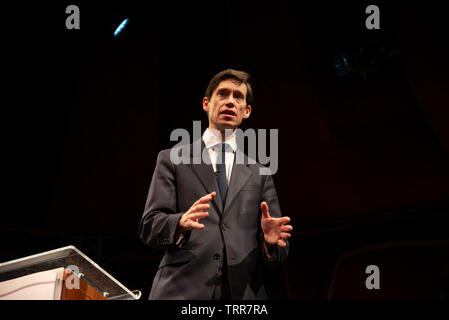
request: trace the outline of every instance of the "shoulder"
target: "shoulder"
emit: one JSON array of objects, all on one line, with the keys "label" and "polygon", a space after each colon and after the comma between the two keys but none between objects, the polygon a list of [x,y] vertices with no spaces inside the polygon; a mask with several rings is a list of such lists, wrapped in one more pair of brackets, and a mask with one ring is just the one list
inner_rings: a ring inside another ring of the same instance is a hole
[{"label": "shoulder", "polygon": [[172,149],[164,149],[160,151],[159,151],[158,155],[158,159],[166,159],[170,157],[170,153]]},{"label": "shoulder", "polygon": [[191,155],[192,155],[193,145],[195,144],[191,144],[182,145],[182,146],[177,145],[171,148],[162,150],[158,153],[157,161],[160,162],[168,162],[168,161],[173,165],[177,165],[181,163],[189,163]]}]

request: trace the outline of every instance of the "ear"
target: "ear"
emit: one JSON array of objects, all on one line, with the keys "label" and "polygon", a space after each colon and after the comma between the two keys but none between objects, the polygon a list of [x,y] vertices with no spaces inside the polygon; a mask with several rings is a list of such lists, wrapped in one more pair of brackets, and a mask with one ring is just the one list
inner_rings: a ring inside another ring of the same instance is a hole
[{"label": "ear", "polygon": [[245,119],[249,118],[252,108],[251,110],[251,105],[247,105],[247,106],[244,112],[243,117]]},{"label": "ear", "polygon": [[209,112],[210,110],[209,102],[210,104],[210,102],[207,97],[204,97],[203,100],[203,110],[206,110],[204,111]]}]

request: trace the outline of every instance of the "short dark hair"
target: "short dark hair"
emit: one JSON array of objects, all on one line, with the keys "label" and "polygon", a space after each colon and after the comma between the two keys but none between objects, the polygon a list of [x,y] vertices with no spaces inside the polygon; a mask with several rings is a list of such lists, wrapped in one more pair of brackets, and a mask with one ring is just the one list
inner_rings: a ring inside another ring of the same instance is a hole
[{"label": "short dark hair", "polygon": [[246,101],[247,105],[253,102],[253,92],[252,87],[250,83],[250,77],[249,73],[232,69],[227,69],[220,72],[213,77],[210,82],[206,90],[205,96],[210,100],[212,95],[214,91],[218,86],[220,82],[226,79],[232,78],[242,83],[246,84],[247,90]]}]

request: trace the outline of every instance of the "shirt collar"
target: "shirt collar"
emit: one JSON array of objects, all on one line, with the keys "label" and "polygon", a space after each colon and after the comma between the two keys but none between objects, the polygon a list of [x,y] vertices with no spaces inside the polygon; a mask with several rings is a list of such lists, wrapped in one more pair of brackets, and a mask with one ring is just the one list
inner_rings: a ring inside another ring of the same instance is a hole
[{"label": "shirt collar", "polygon": [[[216,129],[211,129],[207,128],[204,133],[203,136],[203,140],[205,144],[206,147],[209,148],[217,144],[222,143],[221,136],[220,132]],[[234,152],[236,151],[236,130],[233,130],[233,131],[230,135],[226,137],[225,142],[226,143],[231,147]]]}]

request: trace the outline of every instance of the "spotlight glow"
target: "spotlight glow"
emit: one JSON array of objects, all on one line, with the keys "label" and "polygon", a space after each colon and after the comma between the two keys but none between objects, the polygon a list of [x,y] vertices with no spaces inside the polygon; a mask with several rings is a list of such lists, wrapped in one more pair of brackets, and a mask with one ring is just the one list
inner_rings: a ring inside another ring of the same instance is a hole
[{"label": "spotlight glow", "polygon": [[125,28],[128,23],[129,19],[130,18],[126,18],[126,19],[122,21],[118,27],[116,29],[113,35],[114,38],[118,36]]}]

